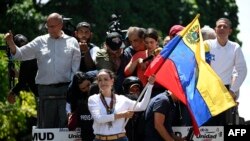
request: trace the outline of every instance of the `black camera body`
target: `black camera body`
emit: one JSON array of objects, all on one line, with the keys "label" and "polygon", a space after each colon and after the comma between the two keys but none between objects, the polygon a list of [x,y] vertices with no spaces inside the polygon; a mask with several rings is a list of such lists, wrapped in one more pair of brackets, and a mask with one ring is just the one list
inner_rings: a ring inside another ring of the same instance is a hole
[{"label": "black camera body", "polygon": [[120,16],[121,18],[120,14],[118,17],[116,14],[112,14],[111,16],[111,20],[109,24],[108,32],[106,33],[116,32],[120,33],[121,32],[120,25]]},{"label": "black camera body", "polygon": [[122,30],[120,26],[121,26],[120,21],[121,15],[112,14],[110,20],[110,22],[108,26],[108,31],[105,33],[108,34],[114,32],[115,32],[119,33],[122,37],[122,39],[125,39],[126,37],[127,30]]}]

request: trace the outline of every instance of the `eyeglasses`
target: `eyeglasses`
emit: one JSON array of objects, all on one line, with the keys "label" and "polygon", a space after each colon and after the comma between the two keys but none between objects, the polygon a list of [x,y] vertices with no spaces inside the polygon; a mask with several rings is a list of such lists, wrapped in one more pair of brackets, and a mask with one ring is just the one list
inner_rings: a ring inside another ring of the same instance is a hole
[{"label": "eyeglasses", "polygon": [[61,24],[62,23],[59,23],[55,25],[47,25],[47,22],[45,25],[46,30],[47,29],[51,28],[49,29],[54,28],[55,28]]}]

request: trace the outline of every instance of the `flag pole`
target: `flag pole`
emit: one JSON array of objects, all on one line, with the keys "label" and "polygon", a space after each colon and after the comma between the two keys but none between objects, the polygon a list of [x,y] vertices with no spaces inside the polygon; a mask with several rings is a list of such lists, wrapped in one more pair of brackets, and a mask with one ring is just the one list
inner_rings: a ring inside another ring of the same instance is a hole
[{"label": "flag pole", "polygon": [[[131,110],[134,110],[139,101],[143,98],[141,97],[145,94],[145,90],[146,91],[149,84],[150,83],[147,83],[142,91],[139,96],[135,104],[134,105],[133,109]],[[127,118],[126,117],[125,122],[123,126],[124,129],[125,127],[128,122],[129,118]]]},{"label": "flag pole", "polygon": [[184,33],[181,32],[181,34],[186,34],[186,33],[197,19],[200,17],[200,14],[197,14],[193,20],[192,21],[192,22],[187,25],[188,26],[183,29],[184,31],[183,30]]},{"label": "flag pole", "polygon": [[186,141],[193,141],[194,131],[193,127],[191,127],[188,132],[187,136],[186,137]]}]

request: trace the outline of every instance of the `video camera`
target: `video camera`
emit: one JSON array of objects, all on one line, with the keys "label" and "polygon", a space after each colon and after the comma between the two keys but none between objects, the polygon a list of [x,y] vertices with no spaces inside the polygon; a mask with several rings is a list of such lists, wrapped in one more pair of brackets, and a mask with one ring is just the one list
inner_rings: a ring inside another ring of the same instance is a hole
[{"label": "video camera", "polygon": [[71,21],[72,19],[73,18],[69,18],[63,17],[63,29],[62,29],[65,33],[66,34],[72,36],[74,36],[74,32],[76,29],[74,25],[73,25]]},{"label": "video camera", "polygon": [[108,31],[105,33],[108,34],[114,32],[118,32],[121,36],[122,34],[122,38],[125,39],[127,31],[128,30],[122,30],[120,26],[121,26],[120,21],[121,15],[112,14],[110,18],[110,22],[108,26]]},{"label": "video camera", "polygon": [[112,32],[116,32],[121,33],[120,25],[120,21],[121,15],[117,16],[116,14],[112,14],[111,17],[108,30],[107,33],[107,34]]}]

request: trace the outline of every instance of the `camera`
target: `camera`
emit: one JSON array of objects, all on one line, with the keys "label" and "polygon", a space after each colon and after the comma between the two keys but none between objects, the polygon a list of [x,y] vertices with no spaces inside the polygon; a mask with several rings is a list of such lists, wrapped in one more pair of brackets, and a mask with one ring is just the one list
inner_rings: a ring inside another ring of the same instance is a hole
[{"label": "camera", "polygon": [[117,16],[116,14],[112,14],[111,17],[110,24],[109,22],[109,27],[107,33],[108,34],[112,32],[116,32],[121,33],[120,25],[120,21],[121,15]]},{"label": "camera", "polygon": [[121,15],[112,14],[110,18],[110,22],[108,26],[108,31],[105,33],[108,34],[114,32],[118,32],[122,37],[122,39],[125,39],[127,31],[128,30],[122,30],[120,26],[122,25],[120,23]]}]

